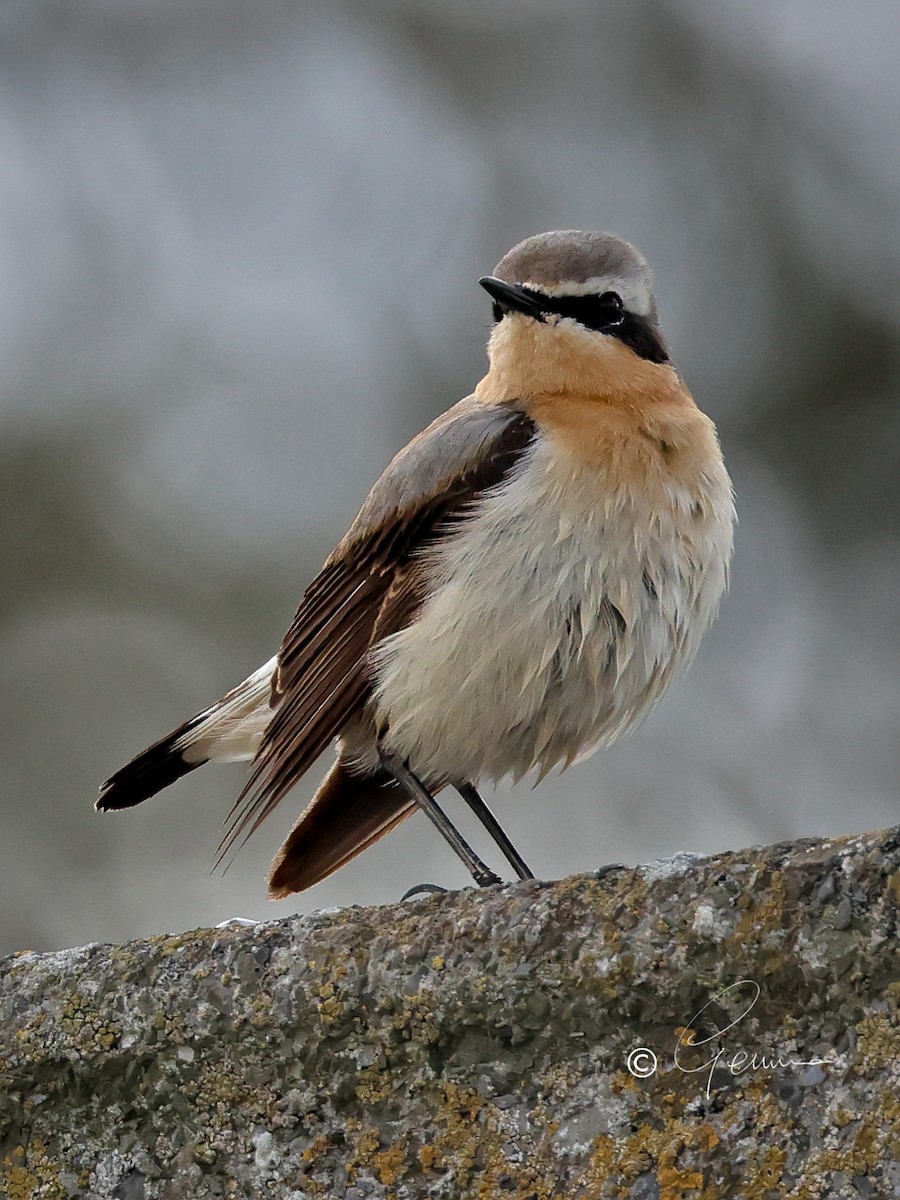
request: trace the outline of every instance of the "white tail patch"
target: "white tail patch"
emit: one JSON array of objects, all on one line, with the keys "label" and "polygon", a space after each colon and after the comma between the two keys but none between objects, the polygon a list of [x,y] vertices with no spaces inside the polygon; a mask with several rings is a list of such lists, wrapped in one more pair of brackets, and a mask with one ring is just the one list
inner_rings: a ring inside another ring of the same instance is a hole
[{"label": "white tail patch", "polygon": [[200,715],[175,745],[187,763],[207,760],[223,762],[253,760],[265,730],[273,715],[270,700],[272,681],[278,659],[274,657]]}]

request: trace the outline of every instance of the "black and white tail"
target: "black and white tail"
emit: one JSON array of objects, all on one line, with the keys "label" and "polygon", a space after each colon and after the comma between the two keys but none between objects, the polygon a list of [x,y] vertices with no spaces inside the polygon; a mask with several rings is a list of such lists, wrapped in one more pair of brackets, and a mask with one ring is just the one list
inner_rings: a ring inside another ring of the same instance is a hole
[{"label": "black and white tail", "polygon": [[274,657],[216,703],[149,747],[116,772],[102,785],[96,808],[102,811],[123,809],[139,804],[186,774],[210,761],[239,761],[253,759],[272,712],[270,705],[271,685],[277,661]]}]

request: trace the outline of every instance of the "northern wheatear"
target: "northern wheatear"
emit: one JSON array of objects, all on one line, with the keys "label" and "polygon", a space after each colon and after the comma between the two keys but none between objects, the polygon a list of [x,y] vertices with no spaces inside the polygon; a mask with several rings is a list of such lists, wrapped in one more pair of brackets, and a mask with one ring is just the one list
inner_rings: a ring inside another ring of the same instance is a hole
[{"label": "northern wheatear", "polygon": [[476,791],[477,782],[567,766],[622,734],[644,715],[693,656],[726,588],[734,517],[732,491],[713,424],[697,407],[672,363],[658,327],[650,270],[635,248],[609,235],[571,231],[534,236],[513,248],[481,283],[494,302],[488,372],[471,395],[440,416],[398,454],[372,489],[354,523],[306,591],[277,655],[227,695],[139,755],[104,783],[97,806],[105,810],[132,807],[206,761],[253,760],[252,773],[232,811],[221,853],[255,829],[335,738],[338,758],[280,850],[270,874],[270,894],[276,899],[318,883],[422,806],[481,884],[498,881],[439,809],[433,795],[450,784],[465,797],[521,878],[531,874]]}]

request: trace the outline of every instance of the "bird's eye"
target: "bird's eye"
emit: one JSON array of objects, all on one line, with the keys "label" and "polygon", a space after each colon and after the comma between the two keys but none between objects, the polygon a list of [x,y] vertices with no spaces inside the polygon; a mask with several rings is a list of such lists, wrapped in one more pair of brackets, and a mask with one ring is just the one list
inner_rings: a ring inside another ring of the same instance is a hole
[{"label": "bird's eye", "polygon": [[548,305],[549,310],[578,322],[587,328],[602,331],[620,325],[624,319],[624,309],[621,297],[613,291],[608,291],[601,294],[591,294],[579,296],[564,296],[554,297]]},{"label": "bird's eye", "polygon": [[609,323],[617,323],[623,319],[623,303],[621,298],[615,291],[609,291],[602,294],[598,297],[598,305],[605,309],[609,312],[612,319]]}]

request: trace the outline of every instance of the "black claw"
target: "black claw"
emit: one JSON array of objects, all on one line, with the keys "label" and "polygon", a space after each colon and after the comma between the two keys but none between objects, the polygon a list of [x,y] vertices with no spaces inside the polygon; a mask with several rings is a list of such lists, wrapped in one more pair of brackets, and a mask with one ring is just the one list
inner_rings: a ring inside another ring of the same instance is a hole
[{"label": "black claw", "polygon": [[403,902],[410,898],[420,894],[442,894],[447,893],[448,889],[440,885],[429,883],[421,883],[410,888],[401,896],[400,901]]}]

